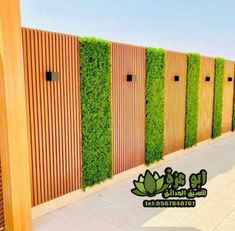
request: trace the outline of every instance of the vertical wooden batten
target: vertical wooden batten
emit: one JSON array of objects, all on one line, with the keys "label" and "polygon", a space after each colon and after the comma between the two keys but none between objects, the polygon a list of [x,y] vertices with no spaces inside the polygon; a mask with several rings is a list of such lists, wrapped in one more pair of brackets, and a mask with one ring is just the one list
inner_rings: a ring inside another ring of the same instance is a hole
[{"label": "vertical wooden batten", "polygon": [[[167,51],[166,54],[166,93],[165,126],[165,154],[168,154],[172,152],[177,151],[184,148],[185,128],[185,118],[186,96],[187,60],[187,54],[169,51]],[[175,76],[179,76],[179,81],[175,81]]]},{"label": "vertical wooden batten", "polygon": [[4,229],[4,208],[3,195],[3,191],[2,178],[2,174],[1,163],[1,159],[0,162],[0,230],[3,229]]},{"label": "vertical wooden batten", "polygon": [[[25,28],[23,28],[23,48],[25,68],[25,76],[27,103],[27,107],[29,122],[29,134],[31,158],[32,190],[32,205],[35,206],[43,203],[81,188],[81,140],[80,85],[79,42],[78,37],[74,36]],[[46,81],[46,73],[47,71],[58,72],[60,76],[59,81]]]},{"label": "vertical wooden batten", "polygon": [[32,231],[31,212],[30,174],[27,128],[26,109],[25,87],[24,78],[23,62],[22,43],[20,17],[20,8],[18,0],[1,0],[0,3],[0,112],[0,147],[2,174],[3,195],[5,222],[5,231]]},{"label": "vertical wooden batten", "polygon": [[[139,47],[126,44],[116,43],[112,42],[112,106],[113,140],[113,164],[114,174],[117,174],[126,170],[142,164],[144,163],[145,145],[145,78],[146,72],[145,70],[146,54],[144,47]],[[136,80],[131,82],[127,82],[127,74],[132,74],[136,76]]]},{"label": "vertical wooden batten", "polygon": [[[203,56],[201,56],[200,76],[199,93],[199,105],[198,126],[198,142],[200,142],[211,138],[212,132],[212,128],[213,108],[214,86],[214,68],[215,62],[214,58],[207,57]],[[210,77],[210,81],[206,81],[206,77]]]},{"label": "vertical wooden batten", "polygon": [[[232,122],[233,110],[233,106],[234,86],[234,62],[232,61],[225,60],[225,66],[224,81],[223,100],[222,128],[222,133],[224,133],[228,132],[232,130]],[[229,78],[231,78],[231,81],[229,81]]]}]

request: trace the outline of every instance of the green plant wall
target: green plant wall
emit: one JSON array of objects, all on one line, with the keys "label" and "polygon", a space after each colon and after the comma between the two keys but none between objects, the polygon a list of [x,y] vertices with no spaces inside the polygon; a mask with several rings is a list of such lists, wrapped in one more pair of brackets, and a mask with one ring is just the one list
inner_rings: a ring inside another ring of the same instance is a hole
[{"label": "green plant wall", "polygon": [[146,84],[146,154],[145,161],[147,165],[153,162],[162,158],[164,151],[164,112],[165,98],[164,94],[165,76],[165,51],[162,49],[150,48],[146,48],[146,79],[147,77]]},{"label": "green plant wall", "polygon": [[186,116],[185,137],[185,148],[187,148],[191,147],[197,143],[197,138],[198,116],[199,94],[199,88],[200,66],[200,55],[195,53],[190,53],[188,54],[187,63],[187,82],[186,103]]},{"label": "green plant wall", "polygon": [[93,38],[84,37],[80,39],[80,55],[81,89],[82,120],[82,150],[83,178],[83,187],[91,186],[104,180],[112,176],[112,148],[111,125],[111,62],[110,58],[111,54],[111,46],[109,41]]},{"label": "green plant wall", "polygon": [[213,113],[213,120],[212,137],[215,138],[221,135],[222,129],[222,117],[223,99],[223,95],[224,75],[224,59],[219,57],[215,59],[215,74],[214,93]]}]

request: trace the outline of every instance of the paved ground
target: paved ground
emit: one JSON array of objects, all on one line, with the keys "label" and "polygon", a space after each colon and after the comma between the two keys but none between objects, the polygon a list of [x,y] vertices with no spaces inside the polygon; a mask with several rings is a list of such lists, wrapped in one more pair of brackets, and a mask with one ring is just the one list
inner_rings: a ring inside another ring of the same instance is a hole
[{"label": "paved ground", "polygon": [[231,136],[220,140],[215,143],[208,146],[202,146],[189,153],[177,155],[173,155],[169,159],[168,157],[157,166],[152,169],[162,173],[166,166],[171,166],[174,170],[183,171],[187,174],[198,171],[203,168],[208,171],[208,183],[205,185],[208,190],[208,198],[198,198],[196,208],[169,208],[165,209],[153,208],[143,208],[142,205],[143,198],[137,197],[130,193],[130,189],[133,188],[132,180],[138,178],[133,176],[125,180],[77,202],[47,215],[34,220],[34,231],[89,231],[93,230],[102,231],[149,231],[158,230],[162,231],[207,230],[235,231],[235,136]]}]

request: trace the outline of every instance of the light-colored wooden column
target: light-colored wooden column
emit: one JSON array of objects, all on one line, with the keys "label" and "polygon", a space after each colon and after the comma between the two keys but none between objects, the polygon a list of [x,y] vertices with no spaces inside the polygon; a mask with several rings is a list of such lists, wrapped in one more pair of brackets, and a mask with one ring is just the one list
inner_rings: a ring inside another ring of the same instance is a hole
[{"label": "light-colored wooden column", "polygon": [[22,41],[21,32],[20,13],[19,0],[0,0],[0,150],[2,169],[3,193],[4,203],[5,225],[6,231],[32,231],[31,208],[30,172],[30,167],[28,143],[27,129],[25,91],[23,68]]}]

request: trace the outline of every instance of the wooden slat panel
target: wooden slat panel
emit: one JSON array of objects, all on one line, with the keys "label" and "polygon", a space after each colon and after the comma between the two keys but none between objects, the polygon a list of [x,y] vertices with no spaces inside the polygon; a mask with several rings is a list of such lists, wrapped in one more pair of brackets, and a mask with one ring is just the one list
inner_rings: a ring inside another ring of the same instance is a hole
[{"label": "wooden slat panel", "polygon": [[[234,62],[232,61],[225,61],[225,70],[224,81],[223,104],[222,129],[223,134],[232,130],[232,123],[233,107],[233,103],[234,85]],[[228,81],[228,77],[232,77],[232,81],[230,82]]]},{"label": "wooden slat panel", "polygon": [[[179,53],[170,51],[166,51],[166,103],[165,126],[165,154],[167,154],[184,148],[185,124],[185,115],[186,83],[187,61],[187,55],[183,53]],[[179,82],[174,81],[174,76],[176,75],[180,77]]]},{"label": "wooden slat panel", "polygon": [[[206,57],[201,56],[201,61],[200,74],[199,105],[199,111],[198,132],[198,142],[203,141],[211,138],[212,130],[213,107],[214,87],[214,58]],[[211,78],[209,82],[205,81],[206,76]]]},{"label": "wooden slat panel", "polygon": [[[31,157],[33,206],[37,205],[80,188],[81,184],[81,139],[80,90],[80,82],[78,44],[78,37],[67,35],[22,28],[24,53],[25,75],[26,91],[28,114]],[[50,82],[46,81],[46,71],[53,71],[61,73],[59,82]]]},{"label": "wooden slat panel", "polygon": [[[145,61],[146,59],[145,48],[117,43],[112,43],[112,101],[113,131],[114,172],[114,175],[144,163],[144,157],[145,147],[144,143],[145,129]],[[137,80],[134,82],[127,82],[126,78],[128,73],[136,75]]]},{"label": "wooden slat panel", "polygon": [[0,160],[0,229],[4,227],[4,208],[3,197],[3,193],[2,189],[3,191],[2,184],[2,173],[1,162],[1,158]]}]

